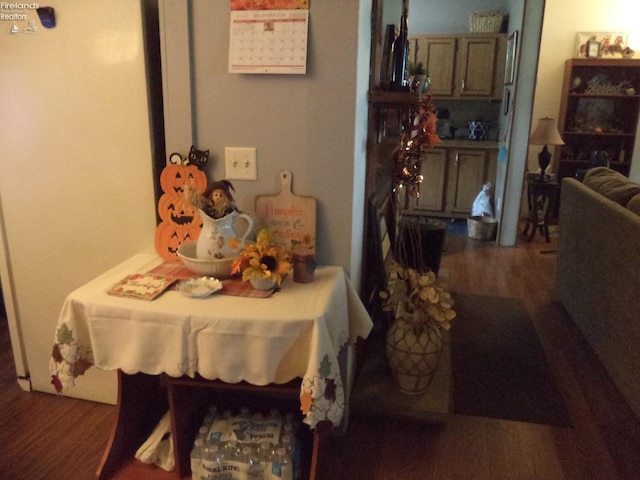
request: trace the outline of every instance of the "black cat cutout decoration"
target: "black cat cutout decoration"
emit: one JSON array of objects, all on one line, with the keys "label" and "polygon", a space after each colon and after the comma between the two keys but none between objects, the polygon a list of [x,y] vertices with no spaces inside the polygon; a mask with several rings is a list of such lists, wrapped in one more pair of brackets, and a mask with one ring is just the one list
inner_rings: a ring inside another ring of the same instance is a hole
[{"label": "black cat cutout decoration", "polygon": [[186,165],[192,165],[196,166],[199,170],[204,170],[209,158],[209,150],[198,150],[192,145],[189,153],[187,158]]}]

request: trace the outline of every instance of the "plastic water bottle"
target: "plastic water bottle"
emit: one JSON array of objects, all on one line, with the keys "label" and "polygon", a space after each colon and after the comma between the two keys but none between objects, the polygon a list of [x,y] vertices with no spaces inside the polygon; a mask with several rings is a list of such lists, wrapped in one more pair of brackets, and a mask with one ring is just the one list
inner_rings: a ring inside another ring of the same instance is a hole
[{"label": "plastic water bottle", "polygon": [[272,446],[270,442],[264,441],[258,446],[256,454],[260,461],[267,463],[271,462],[273,457],[273,450]]},{"label": "plastic water bottle", "polygon": [[202,475],[202,469],[201,469],[204,452],[204,443],[202,438],[197,438],[194,443],[194,446],[190,454],[190,461],[192,476],[193,479],[200,479]]},{"label": "plastic water bottle", "polygon": [[210,426],[217,417],[219,414],[218,407],[214,404],[213,404],[209,406],[205,419],[204,424],[208,426]]},{"label": "plastic water bottle", "polygon": [[284,480],[293,480],[293,468],[289,457],[284,447],[279,447],[277,450],[277,462],[279,466],[280,473],[280,477]]},{"label": "plastic water bottle", "polygon": [[272,461],[274,461],[274,449],[272,444],[268,441],[264,441],[256,448],[256,456],[263,469],[263,472],[270,472],[272,468]]},{"label": "plastic water bottle", "polygon": [[210,427],[214,420],[217,414],[213,413],[210,412],[205,415],[202,426],[209,427]]},{"label": "plastic water bottle", "polygon": [[287,455],[289,455],[290,456],[293,449],[293,445],[291,436],[287,435],[283,435],[281,439],[281,446],[285,448]]},{"label": "plastic water bottle", "polygon": [[265,419],[264,415],[260,412],[255,412],[252,417],[252,420],[258,422],[262,421]]},{"label": "plastic water bottle", "polygon": [[248,464],[247,476],[247,480],[264,480],[264,474],[263,467],[253,450],[250,446],[245,446],[243,449],[243,461]]},{"label": "plastic water bottle", "polygon": [[294,432],[297,428],[299,423],[297,419],[295,417],[293,413],[289,412],[287,412],[284,418],[283,429],[289,430],[285,433]]},{"label": "plastic water bottle", "polygon": [[202,425],[199,429],[199,430],[198,434],[196,438],[198,439],[202,439],[205,444],[208,442],[209,428],[210,427]]},{"label": "plastic water bottle", "polygon": [[195,477],[199,480],[202,478],[209,478],[212,473],[220,472],[223,458],[219,451],[218,444],[212,444],[207,446],[202,457],[200,473],[201,477]]},{"label": "plastic water bottle", "polygon": [[282,435],[286,435],[293,436],[294,429],[293,428],[293,424],[288,422],[286,422],[283,424],[282,431]]},{"label": "plastic water bottle", "polygon": [[280,420],[282,419],[282,416],[278,408],[274,407],[270,409],[269,415],[268,417],[269,419]]},{"label": "plastic water bottle", "polygon": [[229,440],[224,447],[223,452],[222,452],[224,456],[225,460],[232,461],[236,460],[238,456],[238,446],[236,440]]}]

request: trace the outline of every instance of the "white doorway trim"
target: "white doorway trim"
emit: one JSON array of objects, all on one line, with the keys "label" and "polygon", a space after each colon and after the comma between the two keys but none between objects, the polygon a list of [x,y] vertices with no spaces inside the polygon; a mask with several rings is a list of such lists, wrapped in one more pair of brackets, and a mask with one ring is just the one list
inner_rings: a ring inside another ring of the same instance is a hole
[{"label": "white doorway trim", "polygon": [[2,294],[8,321],[8,325],[12,349],[18,384],[25,391],[31,391],[31,384],[29,378],[29,372],[20,328],[13,287],[13,279],[8,261],[9,256],[3,217],[1,197],[0,198],[0,283],[2,287]]}]

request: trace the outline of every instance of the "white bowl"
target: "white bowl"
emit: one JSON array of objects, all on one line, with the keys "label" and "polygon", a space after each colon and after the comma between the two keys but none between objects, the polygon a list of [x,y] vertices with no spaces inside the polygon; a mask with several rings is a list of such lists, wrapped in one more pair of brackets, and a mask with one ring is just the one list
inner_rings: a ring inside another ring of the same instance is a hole
[{"label": "white bowl", "polygon": [[253,288],[264,291],[273,289],[276,285],[276,281],[271,278],[250,278],[250,282]]},{"label": "white bowl", "polygon": [[190,270],[197,274],[205,276],[212,276],[221,279],[227,278],[231,276],[232,262],[238,255],[221,259],[200,259],[196,257],[196,246],[197,242],[184,242],[178,249],[177,254],[185,266]]}]

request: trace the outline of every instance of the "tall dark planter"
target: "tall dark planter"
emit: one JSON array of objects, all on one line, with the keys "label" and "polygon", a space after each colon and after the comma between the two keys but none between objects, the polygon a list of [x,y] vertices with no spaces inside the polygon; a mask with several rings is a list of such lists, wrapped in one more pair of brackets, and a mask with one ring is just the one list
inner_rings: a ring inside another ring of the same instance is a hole
[{"label": "tall dark planter", "polygon": [[413,268],[418,271],[432,270],[437,275],[440,267],[441,259],[448,224],[442,221],[420,216],[403,215],[398,221],[395,253],[395,257],[399,264]]}]

